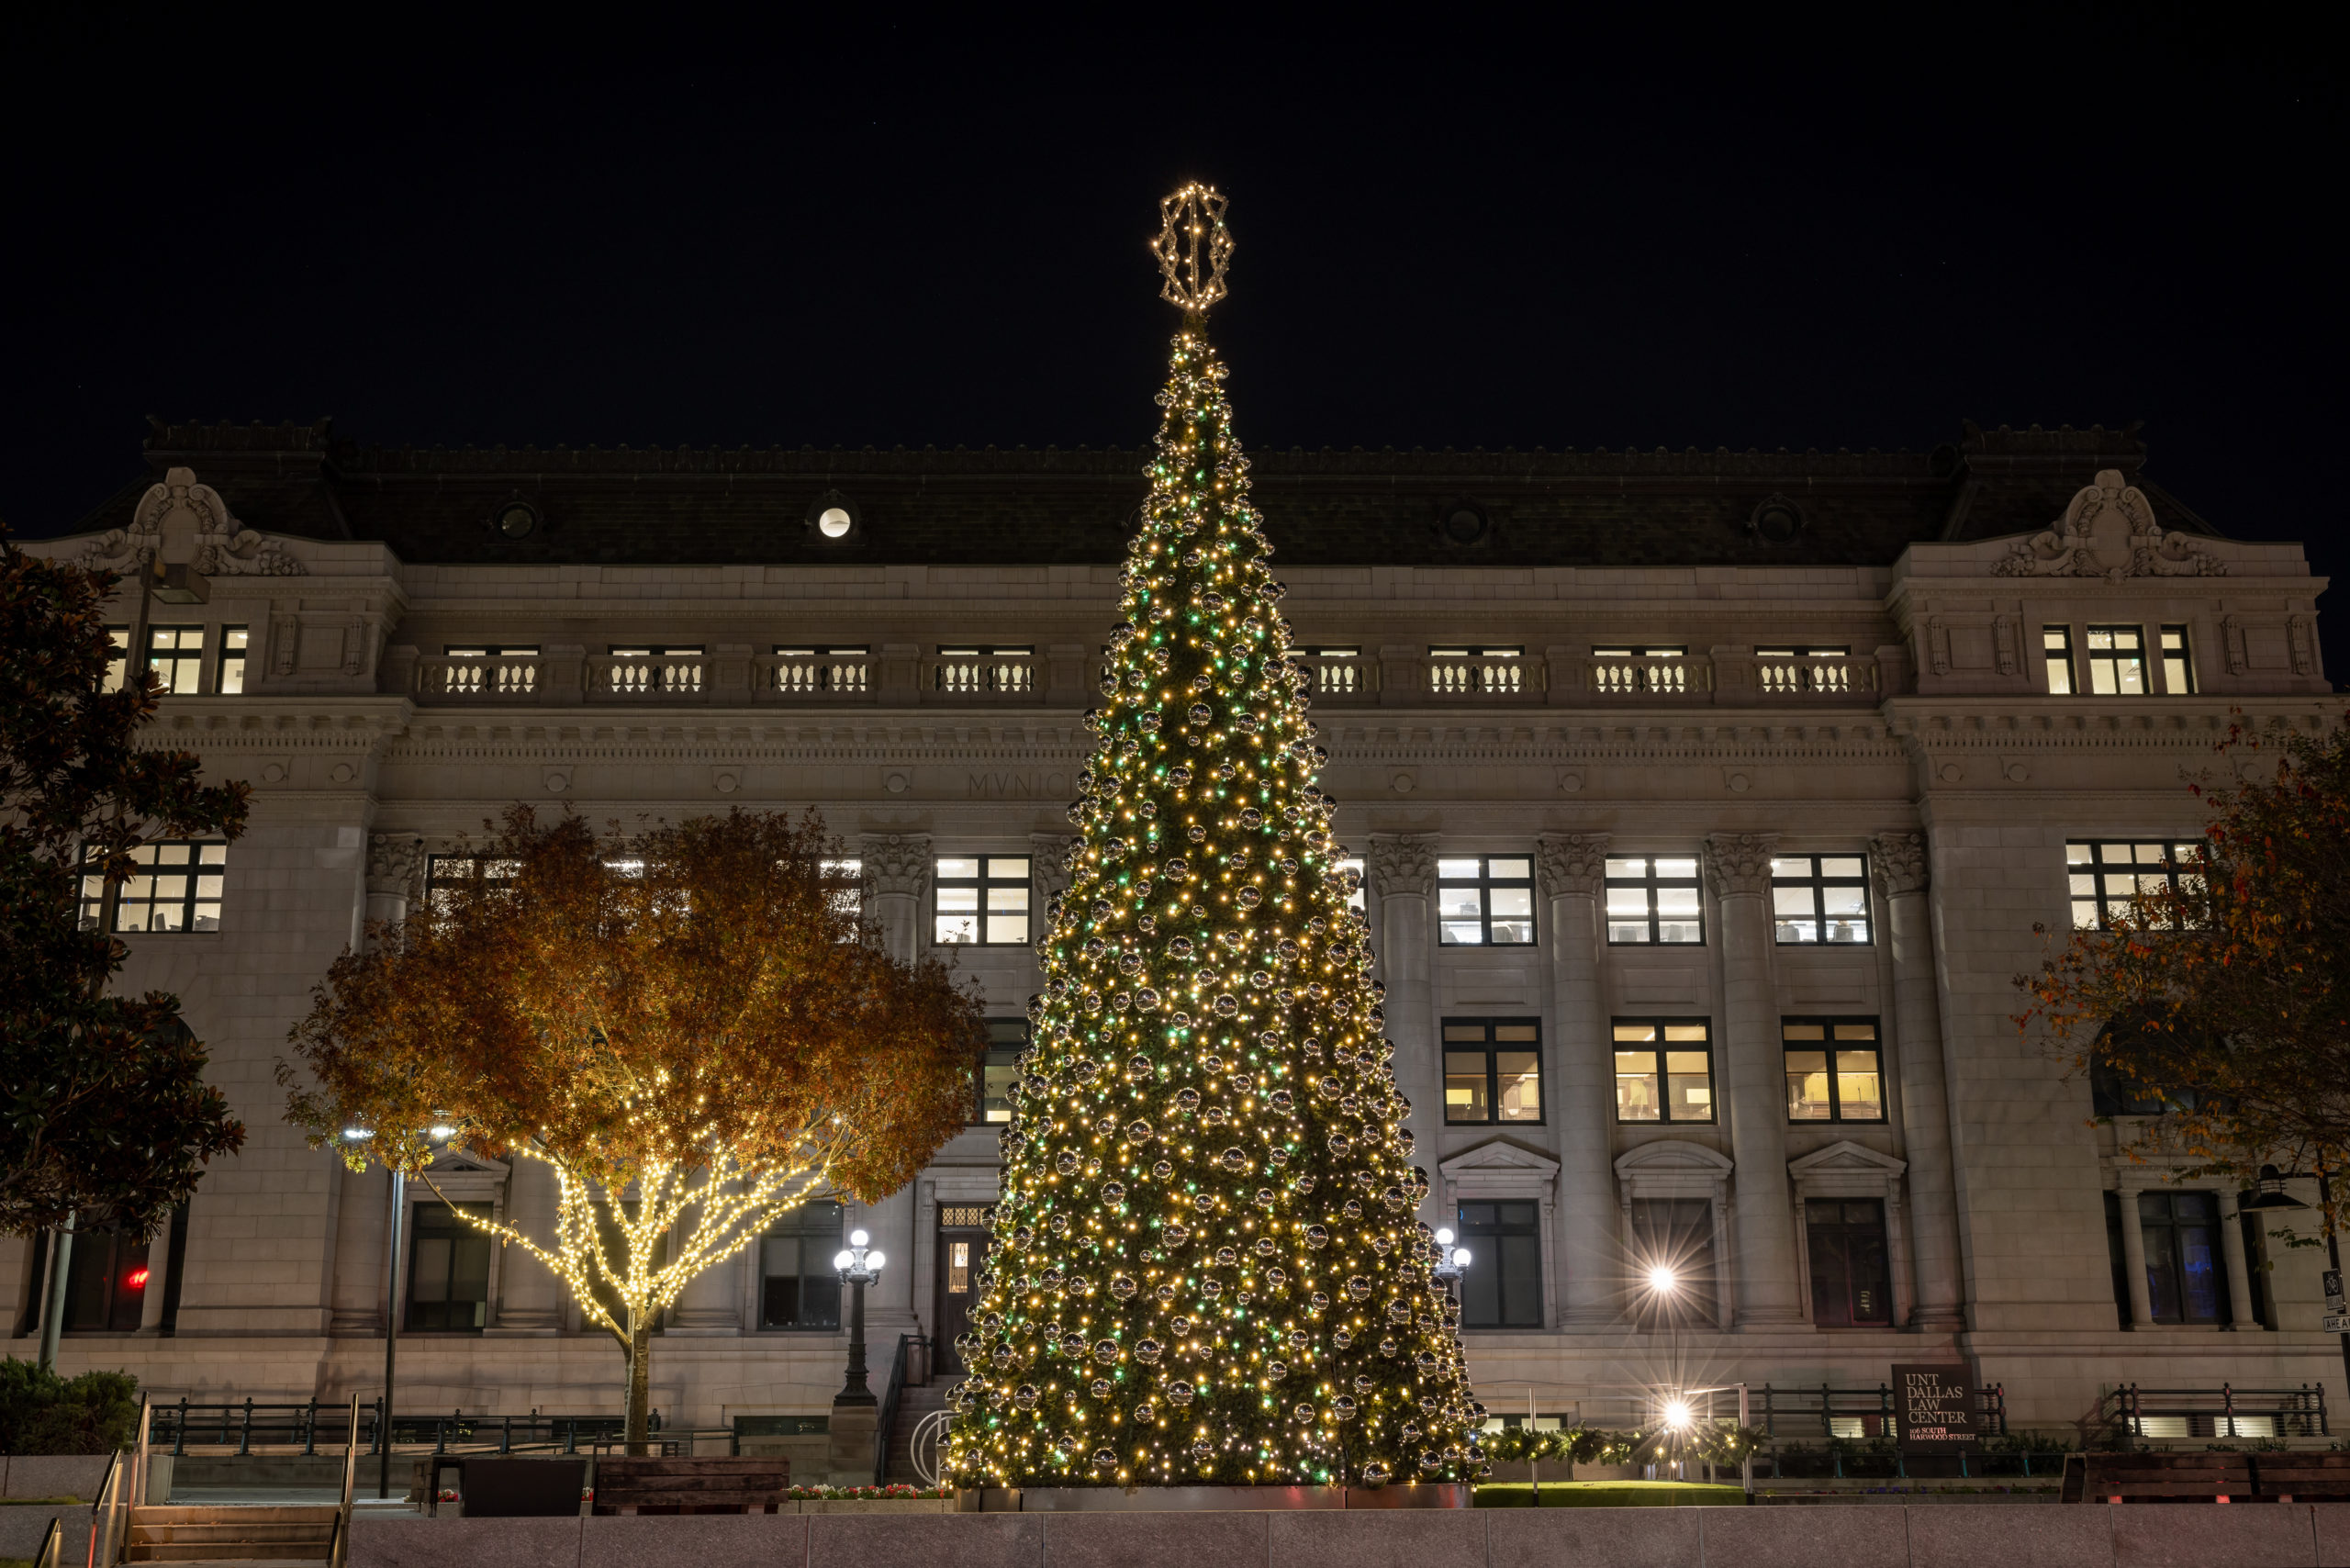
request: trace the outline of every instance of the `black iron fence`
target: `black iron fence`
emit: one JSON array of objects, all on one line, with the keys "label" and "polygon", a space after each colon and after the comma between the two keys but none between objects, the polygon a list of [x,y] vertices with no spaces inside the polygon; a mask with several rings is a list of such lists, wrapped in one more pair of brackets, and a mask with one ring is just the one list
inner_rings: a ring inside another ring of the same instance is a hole
[{"label": "black iron fence", "polygon": [[2217,1388],[2145,1388],[2128,1383],[2101,1394],[2098,1419],[2116,1446],[2127,1450],[2149,1441],[2206,1439],[2239,1441],[2331,1436],[2323,1384],[2304,1384],[2289,1389],[2237,1388],[2224,1383]]},{"label": "black iron fence", "polygon": [[[360,1446],[364,1452],[380,1453],[388,1440],[392,1449],[444,1452],[610,1452],[625,1446],[623,1417],[532,1413],[522,1415],[396,1413],[386,1421],[381,1399],[360,1409]],[[151,1446],[182,1456],[193,1450],[250,1455],[261,1450],[341,1453],[350,1417],[348,1403],[270,1404],[252,1401],[198,1404],[184,1398],[175,1405],[154,1406]],[[737,1451],[732,1428],[666,1428],[656,1409],[647,1423],[655,1453],[669,1458],[689,1454],[697,1439],[726,1439],[729,1453]]]}]

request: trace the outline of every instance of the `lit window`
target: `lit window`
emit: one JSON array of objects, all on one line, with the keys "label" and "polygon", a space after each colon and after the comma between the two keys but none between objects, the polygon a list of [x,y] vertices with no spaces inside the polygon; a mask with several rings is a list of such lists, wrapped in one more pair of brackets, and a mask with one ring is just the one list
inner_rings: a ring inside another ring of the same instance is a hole
[{"label": "lit window", "polygon": [[1445,1121],[1449,1124],[1539,1124],[1543,1119],[1539,1022],[1532,1019],[1446,1019],[1443,1024]]},{"label": "lit window", "polygon": [[822,860],[820,864],[820,870],[827,879],[837,878],[844,879],[846,885],[834,892],[834,898],[836,908],[852,917],[860,916],[863,887],[861,858]]},{"label": "lit window", "polygon": [[1628,1123],[1702,1123],[1715,1120],[1708,1023],[1703,1020],[1618,1019],[1613,1023],[1617,1121]]},{"label": "lit window", "polygon": [[1608,939],[1611,944],[1702,944],[1704,933],[1696,858],[1693,857],[1610,857],[1606,862]]},{"label": "lit window", "polygon": [[1841,945],[1867,944],[1871,940],[1865,857],[1854,856],[1798,856],[1774,858],[1772,863],[1774,910],[1776,939],[1781,945],[1816,943]]},{"label": "lit window", "polygon": [[1019,1059],[1030,1040],[1029,1025],[1024,1019],[989,1019],[986,1024],[990,1042],[975,1069],[974,1124],[1008,1124],[1013,1118],[1013,1103],[1019,1081]]},{"label": "lit window", "polygon": [[2043,627],[2043,650],[2048,692],[2060,695],[2074,694],[2075,689],[2071,636],[2069,626],[2053,625]]},{"label": "lit window", "polygon": [[1591,677],[1595,689],[1604,695],[1684,695],[1690,689],[1690,672],[1684,662],[1687,648],[1681,646],[1630,646],[1594,647]]},{"label": "lit window", "polygon": [[2167,625],[2161,628],[2160,636],[2164,688],[2165,694],[2192,695],[2197,689],[2188,627],[2184,625]]},{"label": "lit window", "polygon": [[[136,846],[129,852],[136,869],[120,889],[114,928],[116,932],[177,933],[219,930],[227,842],[164,840]],[[106,881],[101,876],[86,875],[82,879],[81,928],[95,931],[101,919]]]},{"label": "lit window", "polygon": [[947,693],[1012,692],[1027,694],[1035,689],[1033,646],[972,646],[941,647],[932,672],[934,689]]},{"label": "lit window", "polygon": [[124,690],[129,649],[130,628],[126,625],[106,627],[106,633],[111,650],[101,690],[109,693]]},{"label": "lit window", "polygon": [[244,688],[250,636],[248,628],[241,626],[224,626],[221,631],[221,644],[217,672],[215,689],[218,694],[241,694]]},{"label": "lit window", "polygon": [[1347,899],[1348,907],[1358,913],[1363,913],[1366,909],[1366,897],[1363,885],[1364,861],[1360,857],[1348,857],[1336,862],[1336,868],[1340,871],[1352,873],[1351,890]]},{"label": "lit window", "polygon": [[429,907],[436,913],[445,912],[453,890],[477,879],[494,886],[513,880],[518,863],[509,860],[491,860],[480,856],[431,856],[427,860],[426,895]]},{"label": "lit window", "polygon": [[940,857],[935,862],[934,886],[935,899],[934,941],[939,944],[1024,946],[1029,940],[1030,862],[1028,857]]},{"label": "lit window", "polygon": [[1531,860],[1520,857],[1440,858],[1438,866],[1440,945],[1523,945],[1534,942]]},{"label": "lit window", "polygon": [[192,694],[199,691],[203,661],[204,628],[155,626],[149,629],[148,666],[162,692],[168,694]]},{"label": "lit window", "polygon": [[2143,629],[2125,626],[2088,626],[2085,632],[2090,694],[2144,696],[2146,689]]},{"label": "lit window", "polygon": [[1793,1122],[1881,1122],[1886,1120],[1876,1021],[1867,1019],[1783,1019],[1783,1037],[1789,1119]]},{"label": "lit window", "polygon": [[2154,894],[2175,887],[2192,892],[2200,887],[2199,866],[2203,846],[2196,842],[2161,841],[2076,841],[2066,844],[2072,921],[2076,929],[2095,929],[2109,926],[2114,917],[2131,914],[2131,900],[2140,893]]}]

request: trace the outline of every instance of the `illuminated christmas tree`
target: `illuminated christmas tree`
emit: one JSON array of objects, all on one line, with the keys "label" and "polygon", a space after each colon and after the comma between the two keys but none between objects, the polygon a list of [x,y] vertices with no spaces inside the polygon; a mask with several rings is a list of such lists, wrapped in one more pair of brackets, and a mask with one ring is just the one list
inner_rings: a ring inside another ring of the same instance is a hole
[{"label": "illuminated christmas tree", "polygon": [[1479,1471],[1473,1405],[1454,1330],[1459,1310],[1431,1273],[1437,1246],[1413,1213],[1427,1191],[1394,1080],[1363,921],[1316,776],[1321,764],[1260,525],[1203,313],[1220,297],[1231,241],[1215,191],[1193,185],[1166,200],[1157,253],[1184,324],[1174,338],[1147,507],[1122,577],[1124,622],[1113,629],[1102,706],[1086,717],[1098,741],[1071,814],[1083,834],[1038,951],[1045,982],[1004,1155],[992,1253],[962,1350],[972,1373],[958,1391],[947,1466],[960,1485],[1287,1485],[1467,1480]]}]

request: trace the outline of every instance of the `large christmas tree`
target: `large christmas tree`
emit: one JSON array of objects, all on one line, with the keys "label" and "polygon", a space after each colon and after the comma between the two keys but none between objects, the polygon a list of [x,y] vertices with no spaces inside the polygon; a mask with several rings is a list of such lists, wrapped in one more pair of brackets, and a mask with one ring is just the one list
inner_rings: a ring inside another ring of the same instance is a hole
[{"label": "large christmas tree", "polygon": [[1412,1215],[1426,1191],[1391,1066],[1363,918],[1351,909],[1304,700],[1224,385],[1203,323],[1231,244],[1215,192],[1193,185],[1169,198],[1158,253],[1184,324],[1174,338],[1147,507],[1122,577],[1124,621],[1113,629],[1102,706],[1086,717],[1099,741],[1071,814],[1083,836],[1039,949],[1045,983],[1004,1154],[1002,1186],[949,1442],[948,1471],[962,1485],[1287,1485],[1467,1480],[1478,1470],[1474,1406],[1453,1328],[1459,1309],[1432,1274],[1437,1245]]}]

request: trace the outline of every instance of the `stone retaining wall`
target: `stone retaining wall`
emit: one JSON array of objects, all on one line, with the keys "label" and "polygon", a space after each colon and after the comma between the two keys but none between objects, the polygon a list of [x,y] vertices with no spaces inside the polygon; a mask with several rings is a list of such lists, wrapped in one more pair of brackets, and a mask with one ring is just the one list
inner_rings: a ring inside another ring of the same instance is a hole
[{"label": "stone retaining wall", "polygon": [[1587,1508],[1427,1512],[1166,1513],[1018,1515],[789,1515],[444,1520],[362,1518],[355,1526],[350,1568],[448,1568],[451,1563],[498,1563],[502,1568],[633,1568],[647,1562],[689,1562],[703,1568],[2350,1568],[2350,1506],[2090,1505],[2044,1507]]}]

